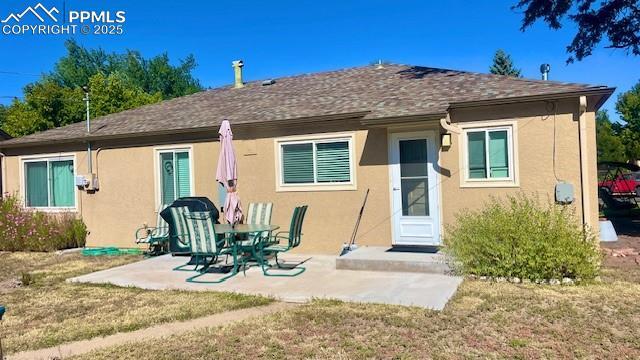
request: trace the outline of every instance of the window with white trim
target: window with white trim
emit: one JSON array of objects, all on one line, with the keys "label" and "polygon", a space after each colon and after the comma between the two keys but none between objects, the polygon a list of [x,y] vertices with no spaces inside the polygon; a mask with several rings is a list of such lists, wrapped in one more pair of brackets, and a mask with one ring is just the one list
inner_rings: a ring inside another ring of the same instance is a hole
[{"label": "window with white trim", "polygon": [[282,186],[313,185],[341,185],[353,183],[352,144],[352,137],[340,138],[323,138],[311,140],[285,141],[278,143],[280,156],[280,181]]},{"label": "window with white trim", "polygon": [[469,129],[465,130],[466,152],[466,175],[467,181],[501,181],[513,179],[514,174],[513,163],[513,150],[512,127],[496,127],[494,128],[485,128]]},{"label": "window with white trim", "polygon": [[74,161],[73,157],[56,157],[54,158],[43,158],[23,160],[25,206],[36,208],[75,208],[75,202]]},{"label": "window with white trim", "polygon": [[175,200],[181,197],[192,196],[191,181],[192,176],[191,171],[190,153],[188,149],[169,149],[158,151],[159,173],[159,197],[161,204],[169,205]]}]

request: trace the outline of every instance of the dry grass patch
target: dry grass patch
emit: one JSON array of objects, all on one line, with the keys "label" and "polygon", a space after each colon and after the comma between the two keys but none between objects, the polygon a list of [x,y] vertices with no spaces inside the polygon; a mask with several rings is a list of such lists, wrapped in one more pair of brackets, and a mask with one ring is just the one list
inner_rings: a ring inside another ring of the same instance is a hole
[{"label": "dry grass patch", "polygon": [[13,284],[26,278],[33,286],[45,286],[61,282],[67,278],[122,265],[141,260],[141,256],[124,256],[84,257],[77,253],[58,254],[54,253],[24,252],[0,252],[0,295],[15,290]]},{"label": "dry grass patch", "polygon": [[94,257],[84,257],[78,254],[63,255],[32,253],[2,253],[0,257],[0,278],[7,282],[28,272],[31,283],[27,286],[16,288],[7,287],[0,291],[0,303],[8,307],[3,326],[4,344],[9,353],[58,345],[62,343],[138,329],[161,323],[195,318],[225,311],[270,303],[270,299],[225,293],[202,292],[194,293],[179,291],[149,291],[133,288],[123,288],[112,286],[69,284],[64,282],[66,278],[139,260],[140,256]]},{"label": "dry grass patch", "polygon": [[304,358],[357,359],[379,358],[409,359],[516,358],[527,359],[550,358],[640,358],[640,315],[637,310],[640,302],[640,284],[625,282],[614,269],[608,272],[606,283],[573,287],[502,284],[466,280],[444,311],[440,312],[408,307],[345,303],[334,301],[319,301],[281,313],[237,324],[135,345],[125,345],[88,354],[81,359],[206,359],[236,357],[251,359],[295,359]]}]

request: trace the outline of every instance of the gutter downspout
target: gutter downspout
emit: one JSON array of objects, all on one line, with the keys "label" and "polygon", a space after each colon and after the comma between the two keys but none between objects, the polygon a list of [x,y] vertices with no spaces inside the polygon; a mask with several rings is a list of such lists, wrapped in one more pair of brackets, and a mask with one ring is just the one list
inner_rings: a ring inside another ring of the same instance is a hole
[{"label": "gutter downspout", "polygon": [[581,189],[582,207],[582,219],[583,225],[592,226],[590,217],[591,211],[591,207],[589,194],[588,173],[588,164],[587,157],[588,153],[587,146],[587,130],[586,121],[587,100],[586,96],[579,96],[579,144],[580,166]]},{"label": "gutter downspout", "polygon": [[451,123],[450,115],[451,114],[447,113],[446,117],[440,119],[440,125],[446,130],[454,133],[459,134],[463,131],[457,126]]},{"label": "gutter downspout", "polygon": [[0,182],[0,199],[3,199],[6,187],[5,179],[6,173],[6,155],[2,152],[0,152]]},{"label": "gutter downspout", "polygon": [[[90,125],[90,106],[89,91],[87,87],[84,88],[85,92],[86,110],[86,116],[87,136],[90,135],[91,128]],[[93,171],[92,166],[92,152],[91,143],[89,139],[87,142],[87,170],[90,177]]]}]

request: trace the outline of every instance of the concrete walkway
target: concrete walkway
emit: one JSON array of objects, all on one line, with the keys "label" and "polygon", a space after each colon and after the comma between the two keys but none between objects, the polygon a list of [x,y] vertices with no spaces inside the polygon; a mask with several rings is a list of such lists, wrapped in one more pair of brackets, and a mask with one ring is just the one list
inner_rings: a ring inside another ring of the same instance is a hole
[{"label": "concrete walkway", "polygon": [[[308,270],[296,277],[265,277],[259,267],[248,268],[245,276],[241,273],[225,282],[218,284],[200,284],[188,283],[184,280],[193,274],[192,272],[171,271],[171,269],[187,262],[189,258],[166,255],[70,279],[67,281],[74,282],[103,284],[107,283],[119,286],[129,286],[157,290],[177,289],[199,291],[226,291],[246,294],[267,296],[287,302],[307,302],[315,298],[336,299],[346,301],[418,306],[438,310],[442,310],[461,282],[461,278],[441,274],[339,270],[335,269],[335,256],[318,256],[288,255],[284,260],[292,263],[306,260],[304,265]],[[215,279],[219,274],[209,274],[200,279]]]},{"label": "concrete walkway", "polygon": [[50,348],[23,352],[8,356],[7,360],[29,360],[50,359],[54,358],[63,359],[102,348],[134,342],[142,341],[180,334],[190,331],[210,327],[221,326],[255,317],[262,316],[290,308],[296,304],[277,302],[269,305],[230,311],[186,321],[162,324],[139,330],[130,332],[118,333],[113,335],[69,343]]}]

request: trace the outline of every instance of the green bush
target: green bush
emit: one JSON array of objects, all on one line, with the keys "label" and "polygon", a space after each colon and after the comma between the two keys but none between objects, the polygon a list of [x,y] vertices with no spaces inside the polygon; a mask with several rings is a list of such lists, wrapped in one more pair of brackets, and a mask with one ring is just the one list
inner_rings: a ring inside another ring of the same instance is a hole
[{"label": "green bush", "polygon": [[51,214],[24,209],[16,196],[8,196],[0,201],[0,251],[51,251],[84,246],[87,233],[86,227],[82,220],[76,219],[74,215],[69,213],[59,213]]},{"label": "green bush", "polygon": [[509,197],[502,202],[494,198],[479,211],[467,211],[457,215],[456,224],[447,228],[445,239],[446,252],[452,256],[454,269],[464,274],[537,280],[560,279],[566,277],[583,281],[593,279],[598,275],[601,257],[596,239],[588,229],[584,231],[570,207],[551,204],[542,206],[537,199],[519,195]]}]

